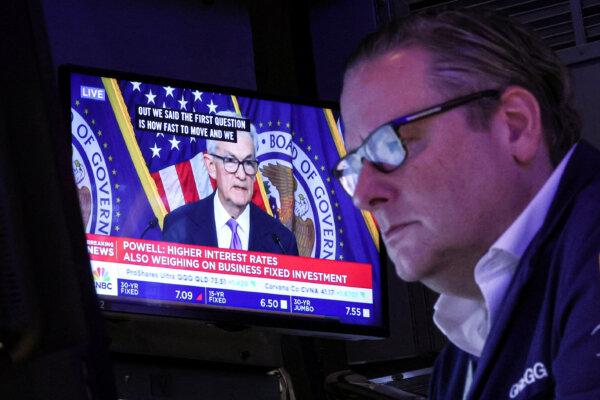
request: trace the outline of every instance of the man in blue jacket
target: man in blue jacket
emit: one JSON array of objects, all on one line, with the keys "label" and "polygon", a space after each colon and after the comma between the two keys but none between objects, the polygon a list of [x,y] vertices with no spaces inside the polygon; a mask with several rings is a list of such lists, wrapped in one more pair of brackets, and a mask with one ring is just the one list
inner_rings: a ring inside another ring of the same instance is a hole
[{"label": "man in blue jacket", "polygon": [[441,294],[435,306],[434,321],[451,342],[436,361],[429,394],[435,399],[600,399],[600,152],[580,139],[578,118],[570,103],[571,91],[564,67],[550,49],[522,27],[498,16],[463,11],[445,11],[420,15],[393,24],[366,38],[352,57],[345,74],[341,103],[348,154],[336,166],[337,176],[358,207],[374,212],[398,276],[408,281],[419,281]]},{"label": "man in blue jacket", "polygon": [[207,140],[207,151],[204,157],[209,175],[217,182],[217,191],[204,199],[178,208],[166,216],[163,231],[163,240],[188,244],[293,255],[299,255],[296,240],[291,231],[278,221],[260,209],[251,202],[255,178],[258,171],[258,163],[255,157],[254,132],[238,131],[237,142]]}]

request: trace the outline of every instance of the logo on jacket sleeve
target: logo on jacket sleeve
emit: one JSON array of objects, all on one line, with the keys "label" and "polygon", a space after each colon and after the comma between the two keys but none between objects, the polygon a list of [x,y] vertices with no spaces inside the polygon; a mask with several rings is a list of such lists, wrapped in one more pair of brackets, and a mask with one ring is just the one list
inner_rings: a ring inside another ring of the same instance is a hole
[{"label": "logo on jacket sleeve", "polygon": [[527,386],[532,384],[537,381],[541,380],[548,377],[548,374],[546,368],[542,362],[536,362],[533,366],[526,369],[523,375],[517,383],[513,384],[510,390],[509,395],[511,399],[516,398]]}]

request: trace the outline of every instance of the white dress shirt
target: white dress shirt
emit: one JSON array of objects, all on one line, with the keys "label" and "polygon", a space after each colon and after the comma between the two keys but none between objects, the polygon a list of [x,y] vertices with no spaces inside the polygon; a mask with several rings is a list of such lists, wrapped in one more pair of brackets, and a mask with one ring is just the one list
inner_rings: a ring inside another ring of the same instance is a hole
[{"label": "white dress shirt", "polygon": [[[215,224],[218,242],[218,246],[221,248],[229,248],[232,237],[232,232],[230,228],[227,224],[227,221],[232,218],[222,205],[219,197],[218,188],[214,197],[214,212]],[[243,250],[248,250],[249,241],[250,219],[250,207],[248,204],[243,212],[237,217],[236,222],[238,223],[237,232],[240,238]]]},{"label": "white dress shirt", "polygon": [[453,344],[472,355],[479,357],[484,346],[494,320],[497,316],[509,284],[521,257],[532,240],[541,227],[554,197],[566,165],[572,154],[575,146],[573,146],[524,210],[490,248],[475,266],[474,275],[475,280],[483,295],[483,300],[478,301],[445,294],[441,294],[434,307],[434,322]]}]

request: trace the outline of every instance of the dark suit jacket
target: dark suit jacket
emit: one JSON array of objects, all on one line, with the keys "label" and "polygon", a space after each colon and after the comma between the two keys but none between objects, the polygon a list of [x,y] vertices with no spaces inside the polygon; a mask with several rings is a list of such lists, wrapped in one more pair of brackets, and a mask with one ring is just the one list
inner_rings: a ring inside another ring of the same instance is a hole
[{"label": "dark suit jacket", "polygon": [[[163,229],[163,241],[205,246],[218,247],[218,242],[215,223],[214,210],[214,200],[215,192],[206,198],[177,208],[166,216]],[[250,202],[250,226],[248,250],[254,251],[292,255],[299,255],[295,237],[290,230],[278,221]]]},{"label": "dark suit jacket", "polygon": [[[477,362],[468,399],[600,399],[600,154],[597,150],[583,141],[577,146],[565,170],[543,225],[526,250],[515,272],[498,315],[492,326],[481,356]],[[430,392],[430,399],[461,399],[465,381],[465,372],[471,356],[451,344],[440,355],[435,367]]]}]

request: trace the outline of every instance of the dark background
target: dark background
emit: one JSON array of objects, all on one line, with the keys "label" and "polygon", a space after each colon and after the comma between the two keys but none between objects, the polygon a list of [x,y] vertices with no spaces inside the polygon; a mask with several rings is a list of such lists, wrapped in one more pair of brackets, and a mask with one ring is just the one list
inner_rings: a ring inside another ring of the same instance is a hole
[{"label": "dark background", "polygon": [[[1,136],[0,148],[27,147],[24,137],[27,124],[44,121],[64,132],[64,141],[44,146],[55,149],[56,164],[68,163],[68,131],[54,115],[61,112],[57,98],[56,72],[59,65],[72,64],[254,90],[263,94],[317,100],[338,101],[344,62],[361,38],[394,17],[434,7],[457,6],[493,8],[535,28],[570,68],[575,87],[575,101],[584,121],[583,136],[600,148],[600,115],[597,111],[600,92],[600,0],[495,1],[305,0],[103,0],[31,0],[10,8],[18,22],[7,12],[3,24],[3,57],[4,119],[0,119],[0,129],[10,135]],[[83,305],[65,309],[72,321],[52,334],[65,340],[42,344],[37,356],[44,358],[8,383],[17,394],[14,383],[38,385],[45,399],[94,375],[98,386],[113,384],[101,372],[113,369],[119,398],[134,399],[223,398],[279,398],[279,383],[289,381],[281,375],[282,367],[289,375],[298,399],[324,398],[322,381],[333,372],[349,368],[374,376],[428,367],[445,341],[430,321],[435,296],[418,284],[407,284],[397,279],[388,264],[391,337],[385,340],[352,342],[285,335],[265,329],[235,331],[191,321],[110,316],[102,322],[85,313],[92,291],[76,209],[67,174],[35,176],[35,170],[10,174],[19,156],[7,149],[0,153],[0,195],[8,200],[0,204],[0,223],[26,237],[29,233],[14,227],[17,219],[41,221],[19,202],[18,193],[11,197],[12,184],[21,180],[62,182],[64,194],[72,201],[55,200],[61,211],[45,224],[70,251],[67,266],[77,278],[70,285],[82,284],[82,295],[72,300]],[[45,95],[30,95],[42,111],[32,120],[11,124],[10,93],[21,90],[17,83],[36,75],[40,84],[32,88]],[[8,235],[7,246],[17,249],[6,258],[15,266],[12,274],[24,282],[42,268],[24,247],[14,246],[15,237]],[[6,318],[31,312],[32,318],[44,319],[35,303],[15,305],[0,296],[0,317],[5,318],[0,326],[0,370],[6,361],[2,355]],[[98,369],[83,370],[73,366],[81,357]],[[58,385],[65,364],[77,372]],[[57,305],[46,305],[49,314],[58,321]],[[6,303],[22,314],[3,312]],[[111,360],[99,356],[107,347]],[[80,349],[56,353],[56,348]],[[58,220],[62,229],[54,229]]]},{"label": "dark background", "polygon": [[262,93],[337,101],[341,88],[341,79],[345,60],[361,38],[392,18],[431,8],[452,6],[481,7],[498,10],[535,29],[570,67],[576,90],[576,102],[584,118],[584,136],[600,146],[600,135],[593,133],[600,124],[600,114],[594,111],[600,96],[597,87],[600,68],[597,61],[600,55],[600,0],[525,0],[452,1],[418,0],[301,0],[171,0],[107,0],[100,2],[88,0],[40,0],[49,40],[52,59],[55,66],[67,63],[153,75],[260,91]]}]

